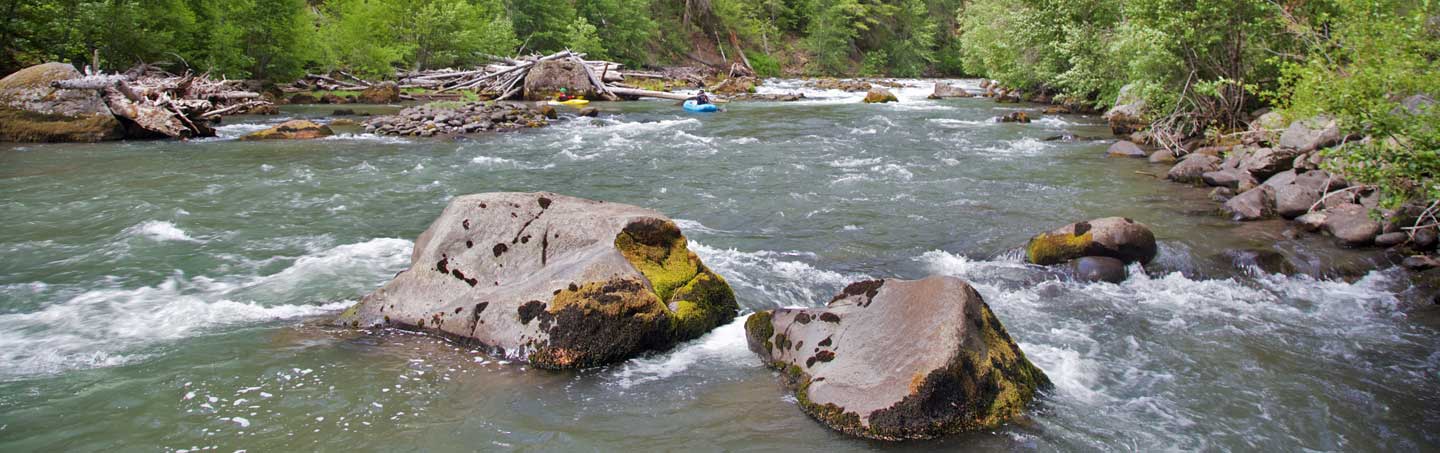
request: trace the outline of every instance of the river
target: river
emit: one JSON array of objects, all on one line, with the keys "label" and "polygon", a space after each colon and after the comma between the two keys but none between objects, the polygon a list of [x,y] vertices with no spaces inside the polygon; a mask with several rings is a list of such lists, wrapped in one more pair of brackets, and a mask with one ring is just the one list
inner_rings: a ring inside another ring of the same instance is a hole
[{"label": "river", "polygon": [[[1167,168],[1103,155],[1109,140],[1045,140],[1060,135],[1110,137],[1097,116],[1039,116],[1032,124],[999,124],[991,118],[1035,105],[998,104],[986,99],[925,100],[931,81],[907,81],[897,104],[863,105],[859,93],[808,90],[801,102],[731,104],[723,114],[688,114],[666,101],[602,104],[600,119],[579,118],[542,129],[451,139],[381,138],[342,128],[338,136],[314,141],[240,142],[234,137],[289,118],[327,116],[333,106],[285,106],[279,117],[232,117],[214,139],[90,144],[0,144],[0,434],[0,451],[551,450],[1066,450],[1283,450],[1422,451],[1440,444],[1440,322],[1428,287],[1374,252],[1337,250],[1326,237],[1285,235],[1283,222],[1237,224],[1218,216],[1203,191],[1156,180]],[[851,280],[950,274],[972,281],[1028,356],[1057,384],[1023,419],[996,431],[923,442],[877,443],[844,437],[805,417],[771,371],[746,349],[741,319],[673,350],[579,373],[533,370],[428,336],[399,332],[370,335],[328,327],[322,322],[407,267],[413,241],[453,196],[492,191],[547,191],[650,207],[677,219],[698,255],[733,285],[744,313],[777,307],[821,305]],[[1033,234],[1071,222],[1116,214],[1148,224],[1160,240],[1161,256],[1120,284],[1072,282],[1021,262],[1017,249]],[[797,81],[770,81],[760,92],[801,91]],[[345,106],[383,114],[395,107]]]}]

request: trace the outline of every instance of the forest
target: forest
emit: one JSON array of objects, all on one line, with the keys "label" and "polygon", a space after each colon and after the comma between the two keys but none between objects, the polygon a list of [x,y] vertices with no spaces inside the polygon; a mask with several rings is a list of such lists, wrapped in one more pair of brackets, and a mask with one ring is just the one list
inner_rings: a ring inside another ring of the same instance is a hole
[{"label": "forest", "polygon": [[[1440,170],[1433,151],[1440,148],[1440,132],[1395,112],[1400,100],[1410,95],[1440,92],[1440,8],[1434,0],[835,0],[416,0],[9,0],[0,30],[0,73],[51,60],[116,70],[143,61],[237,78],[289,81],[306,73],[343,69],[370,77],[393,77],[396,71],[471,66],[497,55],[573,50],[635,66],[716,65],[743,58],[762,76],[964,76],[993,78],[1011,88],[1061,101],[1109,107],[1128,84],[1129,95],[1143,100],[1156,129],[1183,137],[1218,136],[1242,126],[1256,109],[1272,106],[1298,116],[1323,112],[1338,117],[1352,133],[1375,137],[1407,137],[1376,145],[1404,149],[1406,153],[1378,153],[1351,146],[1354,170],[1379,181]],[[1435,190],[1396,183],[1397,198]]]}]

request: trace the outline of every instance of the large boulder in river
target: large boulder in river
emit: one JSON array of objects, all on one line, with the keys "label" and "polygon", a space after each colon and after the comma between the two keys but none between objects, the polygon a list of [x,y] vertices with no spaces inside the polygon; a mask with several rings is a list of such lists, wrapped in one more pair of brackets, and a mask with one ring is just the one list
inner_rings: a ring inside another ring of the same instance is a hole
[{"label": "large boulder in river", "polygon": [[479,344],[494,353],[545,368],[577,368],[612,363],[698,337],[735,317],[739,307],[726,281],[709,270],[687,246],[687,240],[673,221],[654,211],[633,206],[545,193],[489,193],[457,197],[416,241],[410,267],[341,316],[340,323],[358,327],[389,326],[434,332]]},{"label": "large boulder in river", "polygon": [[1118,95],[1115,105],[1103,115],[1107,121],[1113,133],[1117,135],[1125,135],[1142,130],[1149,125],[1144,120],[1146,103],[1139,93],[1139,86],[1133,83],[1123,86]]},{"label": "large boulder in river", "polygon": [[535,64],[528,72],[523,86],[524,98],[530,101],[549,100],[554,98],[561,88],[565,88],[569,95],[583,97],[587,99],[598,99],[598,93],[588,74],[583,66],[570,59],[541,61]]},{"label": "large boulder in river", "polygon": [[33,142],[92,142],[124,138],[124,129],[96,90],[76,90],[52,88],[50,83],[82,77],[71,65],[59,63],[47,63],[26,68],[0,79],[0,141]]},{"label": "large boulder in river", "polygon": [[1119,259],[1127,263],[1132,262],[1148,263],[1156,256],[1158,249],[1154,235],[1145,225],[1124,217],[1108,217],[1068,225],[1034,236],[1026,246],[1026,257],[1028,262],[1041,265],[1052,265],[1087,256],[1103,256]]},{"label": "large boulder in river", "polygon": [[386,81],[372,86],[362,91],[358,97],[358,102],[370,104],[389,104],[399,102],[401,91],[397,85],[393,82]]},{"label": "large boulder in river", "polygon": [[1261,185],[1234,197],[1225,202],[1223,206],[1224,211],[1230,214],[1233,220],[1248,221],[1259,220],[1273,216],[1275,212],[1275,189],[1270,186]]},{"label": "large boulder in river", "polygon": [[330,136],[335,134],[330,127],[306,120],[290,120],[273,127],[241,136],[241,140],[301,139],[312,139]]},{"label": "large boulder in river", "polygon": [[953,277],[934,276],[914,281],[892,279],[852,283],[824,308],[785,309],[757,312],[745,324],[749,347],[769,366],[781,371],[803,411],[833,429],[859,437],[889,440],[929,438],[952,433],[993,429],[1019,416],[1038,392],[1051,386],[1048,377],[1027,358],[980,296],[968,283]]},{"label": "large boulder in river", "polygon": [[868,91],[863,101],[865,103],[879,103],[898,102],[898,98],[893,93],[886,89],[878,87],[874,87]]}]

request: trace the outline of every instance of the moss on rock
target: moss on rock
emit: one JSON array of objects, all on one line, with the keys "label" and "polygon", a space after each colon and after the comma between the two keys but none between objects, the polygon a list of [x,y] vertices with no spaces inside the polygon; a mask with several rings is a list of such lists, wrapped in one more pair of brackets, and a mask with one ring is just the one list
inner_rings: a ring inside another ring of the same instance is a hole
[{"label": "moss on rock", "polygon": [[688,250],[687,240],[672,221],[658,219],[643,219],[627,226],[615,239],[615,246],[627,260],[646,277],[657,299],[665,302],[664,307],[669,311],[675,342],[696,338],[734,318],[739,309],[733,291],[725,280],[705,267],[694,253]]},{"label": "moss on rock", "polygon": [[1067,233],[1043,233],[1031,239],[1026,248],[1027,261],[1035,264],[1046,265],[1058,264],[1070,259],[1075,256],[1081,256],[1092,242],[1092,233],[1087,232],[1079,235]]}]

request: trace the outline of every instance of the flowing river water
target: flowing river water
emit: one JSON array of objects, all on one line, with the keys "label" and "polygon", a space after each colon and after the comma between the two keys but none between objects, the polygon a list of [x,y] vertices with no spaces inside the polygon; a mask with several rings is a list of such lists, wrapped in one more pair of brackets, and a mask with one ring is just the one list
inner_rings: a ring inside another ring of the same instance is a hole
[{"label": "flowing river water", "polygon": [[[1336,250],[1325,237],[1284,235],[1281,222],[1236,224],[1216,215],[1204,192],[1155,180],[1167,168],[1103,156],[1108,140],[1045,140],[1058,135],[1109,137],[1096,116],[1041,116],[1032,124],[999,124],[991,118],[1033,105],[997,104],[985,99],[925,100],[931,81],[907,81],[897,104],[862,105],[856,93],[808,90],[804,102],[732,104],[724,114],[686,114],[668,101],[601,105],[603,116],[565,121],[544,129],[452,139],[380,138],[351,131],[316,141],[239,142],[234,137],[289,118],[328,116],[326,106],[286,106],[281,117],[230,117],[215,140],[0,146],[0,451],[311,450],[935,450],[1285,450],[1422,451],[1440,445],[1440,316],[1433,311],[1433,286],[1389,265],[1378,252]],[[548,191],[651,207],[678,220],[696,253],[734,287],[744,312],[787,306],[819,306],[854,279],[950,274],[972,281],[1028,356],[1057,384],[1024,418],[996,431],[923,442],[881,443],[846,438],[809,419],[745,345],[742,319],[672,350],[578,373],[533,370],[427,336],[401,332],[366,334],[329,327],[322,322],[407,267],[413,241],[453,196],[492,191]],[[1070,222],[1116,214],[1149,224],[1161,242],[1161,257],[1120,284],[1075,282],[1021,262],[1017,251],[1030,235]],[[761,92],[801,91],[798,81],[772,81]]]}]

